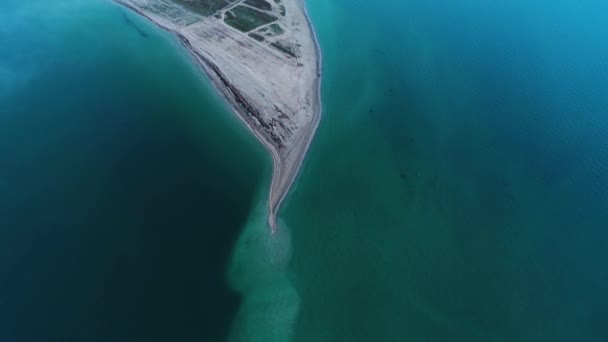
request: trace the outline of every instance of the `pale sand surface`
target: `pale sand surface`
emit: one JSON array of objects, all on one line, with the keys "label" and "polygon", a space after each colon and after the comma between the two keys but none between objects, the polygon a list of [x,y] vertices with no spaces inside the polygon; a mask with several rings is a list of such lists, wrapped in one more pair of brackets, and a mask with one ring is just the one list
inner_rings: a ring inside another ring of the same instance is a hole
[{"label": "pale sand surface", "polygon": [[[273,0],[273,13],[279,18],[277,22],[284,28],[284,32],[274,37],[267,37],[263,43],[250,38],[248,34],[261,28],[244,33],[225,24],[222,18],[229,9],[242,4],[242,0],[237,1],[212,16],[201,16],[168,0],[113,0],[130,8],[176,36],[192,55],[198,64],[209,77],[218,91],[227,99],[233,109],[272,154],[274,166],[269,201],[269,213],[268,222],[273,233],[277,229],[276,217],[281,204],[298,173],[319,123],[321,112],[320,94],[321,56],[317,40],[302,0],[282,0],[279,4],[285,7],[285,15],[277,15],[278,5]],[[293,47],[297,52],[295,58],[268,45],[272,42],[281,42]]]}]

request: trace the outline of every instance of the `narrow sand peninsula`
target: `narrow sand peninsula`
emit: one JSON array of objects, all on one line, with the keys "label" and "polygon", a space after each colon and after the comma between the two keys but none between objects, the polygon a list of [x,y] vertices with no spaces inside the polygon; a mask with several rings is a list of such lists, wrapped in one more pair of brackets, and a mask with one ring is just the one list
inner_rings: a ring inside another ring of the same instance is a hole
[{"label": "narrow sand peninsula", "polygon": [[219,92],[227,99],[233,109],[272,154],[274,166],[269,201],[269,215],[268,222],[273,233],[277,228],[276,217],[282,202],[297,175],[319,123],[321,112],[320,96],[321,56],[319,46],[305,7],[302,0],[112,0],[133,10],[176,36],[188,50]]}]

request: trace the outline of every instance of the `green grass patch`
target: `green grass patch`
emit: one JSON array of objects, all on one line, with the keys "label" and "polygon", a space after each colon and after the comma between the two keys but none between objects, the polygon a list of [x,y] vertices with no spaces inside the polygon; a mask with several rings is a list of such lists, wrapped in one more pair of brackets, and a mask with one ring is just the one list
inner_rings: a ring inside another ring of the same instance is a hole
[{"label": "green grass patch", "polygon": [[196,13],[205,16],[209,16],[213,14],[219,10],[227,6],[229,2],[225,0],[170,0],[175,3],[179,4]]},{"label": "green grass patch", "polygon": [[261,10],[270,11],[272,8],[270,3],[269,3],[265,0],[246,0],[244,3],[248,5],[256,8]]},{"label": "green grass patch", "polygon": [[297,57],[296,51],[294,50],[292,46],[279,42],[274,42],[270,44],[270,45],[280,51],[295,58],[296,57]]},{"label": "green grass patch", "polygon": [[265,26],[255,32],[266,37],[274,37],[280,35],[286,31],[277,23],[272,23],[271,25]]},{"label": "green grass patch", "polygon": [[225,17],[224,19],[225,23],[243,32],[248,32],[260,26],[276,21],[278,18],[267,13],[261,12],[252,8],[240,5],[225,13]]},{"label": "green grass patch", "polygon": [[264,37],[256,33],[250,33],[249,36],[250,37],[260,42],[262,42],[266,39]]},{"label": "green grass patch", "polygon": [[283,34],[285,32],[283,28],[278,24],[276,23],[274,23],[268,26],[271,31],[272,32],[277,35]]}]

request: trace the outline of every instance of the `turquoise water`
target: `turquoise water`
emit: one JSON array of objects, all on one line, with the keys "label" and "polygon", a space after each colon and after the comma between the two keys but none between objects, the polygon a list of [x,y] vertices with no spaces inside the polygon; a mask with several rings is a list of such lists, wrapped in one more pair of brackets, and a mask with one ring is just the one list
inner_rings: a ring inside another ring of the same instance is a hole
[{"label": "turquoise water", "polygon": [[608,237],[605,227],[608,217],[608,71],[605,21],[607,4],[597,1],[520,2],[452,1],[382,1],[366,2],[310,0],[309,4],[324,53],[324,120],[296,188],[281,214],[291,231],[293,254],[288,273],[299,296],[299,313],[293,328],[295,341],[605,341],[608,276],[606,268]]},{"label": "turquoise water", "polygon": [[228,286],[225,278],[231,249],[253,205],[267,188],[271,159],[225,105],[174,40],[150,24],[105,1],[82,0],[46,1],[5,1],[0,2],[0,194],[0,341],[47,341],[225,341],[241,300]]},{"label": "turquoise water", "polygon": [[216,95],[175,41],[153,26],[102,0],[23,1],[9,0],[0,4],[0,213],[0,339],[8,341],[590,341],[608,341],[604,320],[608,307],[606,258],[608,206],[608,73],[605,17],[608,5],[597,1],[526,2],[506,1],[495,4],[474,0],[447,1],[307,1],[324,52],[323,121],[301,174],[281,213],[279,233],[270,237],[266,224],[266,199],[271,159]]}]

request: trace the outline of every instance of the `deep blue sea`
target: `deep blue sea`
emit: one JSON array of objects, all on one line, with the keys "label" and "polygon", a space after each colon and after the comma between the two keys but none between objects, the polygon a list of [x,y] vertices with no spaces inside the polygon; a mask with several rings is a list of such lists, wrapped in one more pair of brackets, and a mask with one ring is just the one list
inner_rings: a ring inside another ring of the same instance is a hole
[{"label": "deep blue sea", "polygon": [[231,249],[261,190],[265,190],[271,163],[265,152],[222,101],[173,38],[108,1],[86,0],[46,0],[0,1],[0,342],[62,341],[225,341],[241,301],[237,293],[229,288],[225,277]]}]

